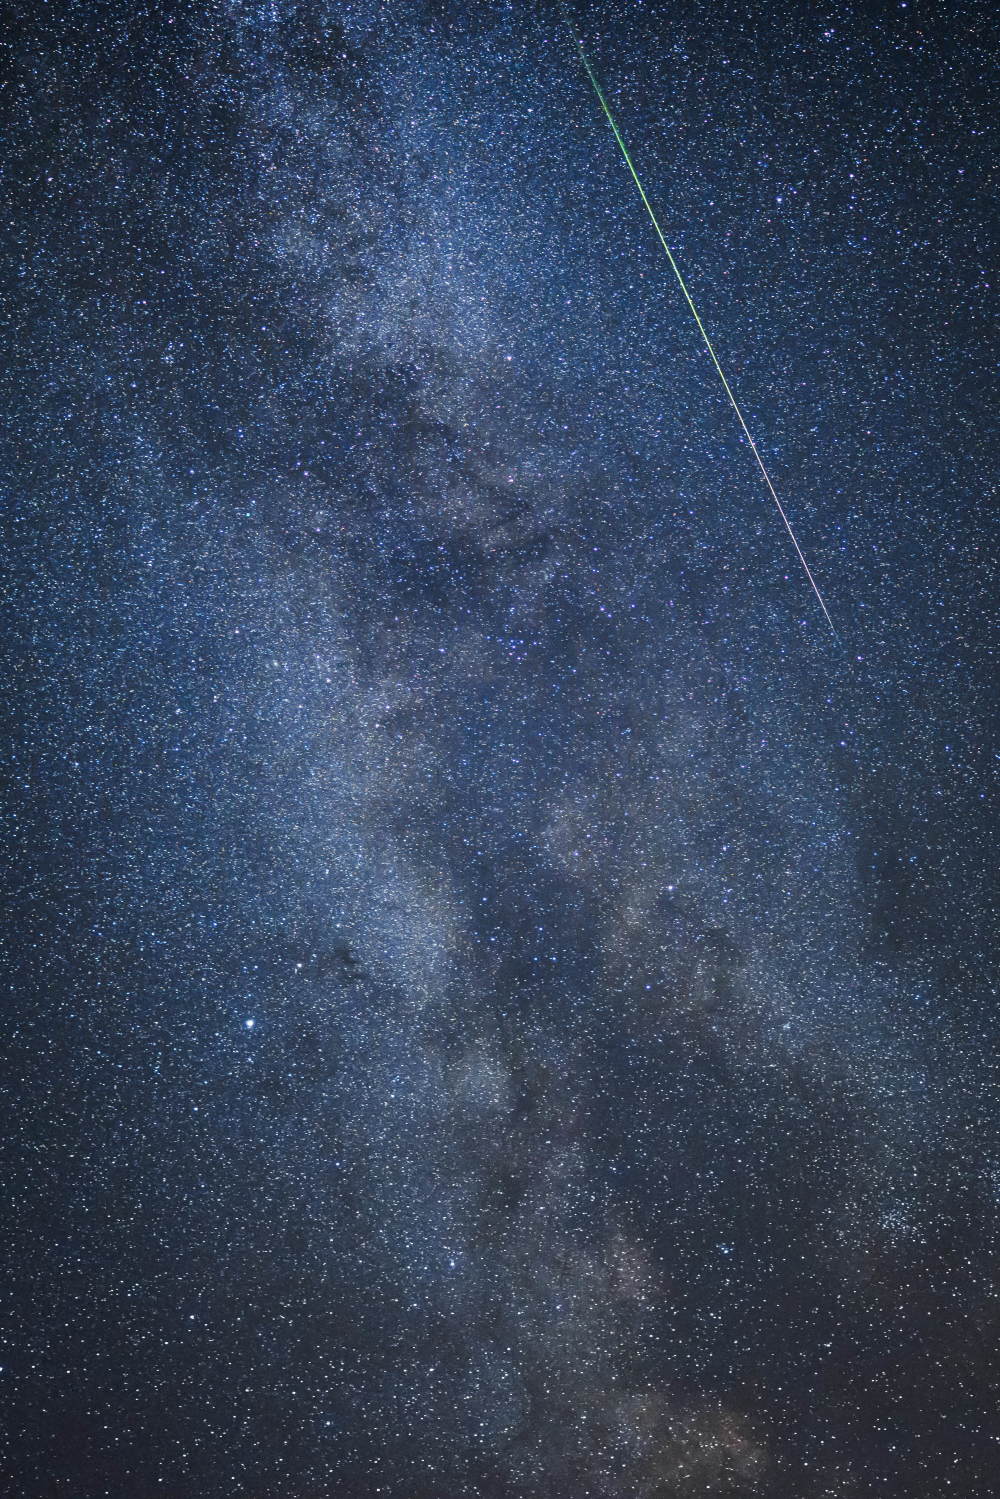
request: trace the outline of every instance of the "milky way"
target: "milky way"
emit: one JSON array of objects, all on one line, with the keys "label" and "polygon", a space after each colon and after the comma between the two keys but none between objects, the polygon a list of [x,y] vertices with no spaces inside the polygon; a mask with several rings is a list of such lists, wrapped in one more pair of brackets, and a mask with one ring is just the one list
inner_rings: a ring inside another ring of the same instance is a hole
[{"label": "milky way", "polygon": [[6,31],[4,572],[8,581],[7,994],[3,1026],[4,1312],[0,1335],[4,1494],[82,1499],[694,1499],[719,1494],[804,1499],[989,1495],[1000,1437],[996,1235],[995,744],[990,618],[996,585],[991,171],[997,148],[988,6],[579,3],[574,18],[838,626],[833,638],[811,596],[588,86],[558,5],[351,0],[158,6],[89,2],[32,7]]}]

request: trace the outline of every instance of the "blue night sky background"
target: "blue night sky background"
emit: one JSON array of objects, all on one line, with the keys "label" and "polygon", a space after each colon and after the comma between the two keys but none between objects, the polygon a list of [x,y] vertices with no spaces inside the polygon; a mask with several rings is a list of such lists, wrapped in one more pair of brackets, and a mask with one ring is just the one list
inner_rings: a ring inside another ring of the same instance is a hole
[{"label": "blue night sky background", "polygon": [[996,1492],[1000,1322],[994,603],[996,596],[996,21],[985,3],[576,3],[572,15],[838,629],[828,630],[594,97],[558,4],[421,0],[54,2],[4,11],[3,547],[6,590],[5,1001],[2,1012],[0,1475],[12,1499],[705,1499],[980,1499]]}]

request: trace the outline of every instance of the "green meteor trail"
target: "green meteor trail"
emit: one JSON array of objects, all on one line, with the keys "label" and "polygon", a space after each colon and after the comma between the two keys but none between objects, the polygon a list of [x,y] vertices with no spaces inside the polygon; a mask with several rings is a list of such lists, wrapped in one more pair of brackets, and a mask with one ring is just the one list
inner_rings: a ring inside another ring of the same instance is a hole
[{"label": "green meteor trail", "polygon": [[640,179],[628,149],[589,60],[568,10],[563,4],[562,11],[573,36],[583,66],[612,131],[660,242],[740,425],[808,580],[830,628],[836,637],[835,626],[757,447],[673,254]]}]

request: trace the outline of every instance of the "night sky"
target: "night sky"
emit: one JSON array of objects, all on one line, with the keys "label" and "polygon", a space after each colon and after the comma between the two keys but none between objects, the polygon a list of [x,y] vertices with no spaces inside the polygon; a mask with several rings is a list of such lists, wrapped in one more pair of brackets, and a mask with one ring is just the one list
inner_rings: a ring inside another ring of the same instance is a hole
[{"label": "night sky", "polygon": [[838,629],[825,623],[592,92],[558,4],[476,0],[222,0],[197,5],[40,1],[7,11],[3,32],[3,561],[7,614],[0,1172],[0,1494],[17,1499],[616,1499],[986,1499],[1000,1470],[1000,1003],[995,984],[996,300],[996,31],[983,4],[577,0],[575,21]]}]

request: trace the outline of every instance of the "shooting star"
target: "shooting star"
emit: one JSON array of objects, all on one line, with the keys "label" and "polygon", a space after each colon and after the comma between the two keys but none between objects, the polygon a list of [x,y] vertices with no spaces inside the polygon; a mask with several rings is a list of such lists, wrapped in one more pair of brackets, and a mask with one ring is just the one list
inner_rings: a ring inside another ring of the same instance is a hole
[{"label": "shooting star", "polygon": [[623,137],[587,55],[575,25],[564,3],[561,8],[572,35],[584,69],[610,126],[637,189],[727,396],[737,418],[814,594],[830,628],[836,638],[837,632],[825,602],[796,537],[793,528],[776,490],[697,309],[638,174]]}]

